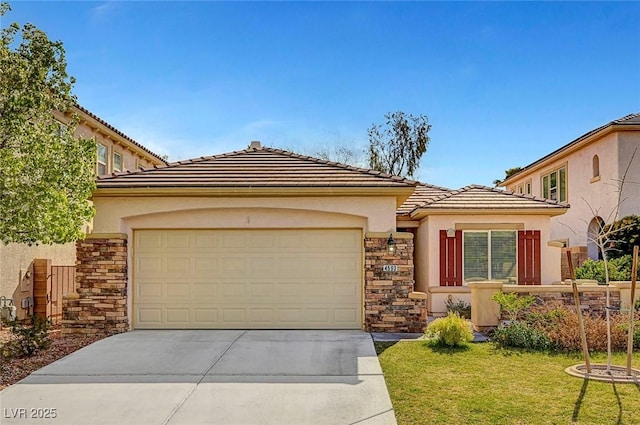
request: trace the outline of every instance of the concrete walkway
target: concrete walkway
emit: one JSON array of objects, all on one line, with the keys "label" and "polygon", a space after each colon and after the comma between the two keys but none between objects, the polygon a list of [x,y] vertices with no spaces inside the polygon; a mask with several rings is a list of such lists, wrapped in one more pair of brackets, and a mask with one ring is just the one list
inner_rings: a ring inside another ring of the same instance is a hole
[{"label": "concrete walkway", "polygon": [[134,331],[104,339],[35,372],[24,380],[0,392],[1,424],[63,424],[67,425],[132,424],[138,425],[257,424],[397,424],[370,334],[356,331],[200,331]]}]

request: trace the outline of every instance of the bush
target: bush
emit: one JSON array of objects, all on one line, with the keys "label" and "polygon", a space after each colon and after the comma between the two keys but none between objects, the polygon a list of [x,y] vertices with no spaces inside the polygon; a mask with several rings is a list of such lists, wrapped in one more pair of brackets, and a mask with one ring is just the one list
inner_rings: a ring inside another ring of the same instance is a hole
[{"label": "bush", "polygon": [[472,324],[457,313],[449,312],[446,317],[436,319],[428,325],[425,333],[428,338],[432,340],[437,344],[452,347],[465,345],[473,340]]},{"label": "bush", "polygon": [[23,321],[15,320],[11,322],[11,333],[13,338],[2,346],[2,358],[25,357],[33,355],[39,350],[48,348],[51,343],[48,333],[50,325],[49,320],[44,320],[34,315],[29,319]]},{"label": "bush", "polygon": [[[634,245],[640,245],[640,216],[636,215],[633,215],[624,217],[613,224],[613,229],[621,229],[612,234],[612,238],[616,240],[612,249],[608,252],[608,256],[612,258],[632,255]],[[608,225],[606,229],[607,231],[610,227]]]},{"label": "bush", "polygon": [[[634,324],[633,344],[633,348],[640,349],[640,321],[636,321]],[[619,325],[620,328],[628,338],[628,323],[623,324]]]},{"label": "bush", "polygon": [[516,320],[521,312],[532,305],[535,301],[535,296],[520,296],[515,293],[505,293],[501,291],[494,294],[491,299],[499,304],[502,312],[506,310],[509,320]]},{"label": "bush", "polygon": [[[532,308],[527,317],[527,323],[546,335],[549,339],[553,348],[564,351],[578,351],[582,349],[578,321],[578,315],[574,310],[561,303],[551,303]],[[595,351],[607,351],[607,325],[606,318],[601,316],[582,316],[589,349]],[[612,313],[610,318],[611,324],[612,348],[616,350],[626,350],[627,335],[623,325],[628,321],[628,315]]]},{"label": "bush", "polygon": [[448,312],[458,313],[462,317],[466,319],[471,319],[471,305],[463,300],[454,301],[450,294],[445,304]]},{"label": "bush", "polygon": [[[631,280],[632,264],[632,256],[626,255],[608,260],[609,280],[612,281],[626,281]],[[606,283],[604,260],[595,261],[588,258],[580,267],[576,268],[575,274],[577,279],[591,279],[596,280],[601,283]]]},{"label": "bush", "polygon": [[552,344],[548,336],[528,323],[521,321],[514,321],[509,324],[498,327],[493,334],[493,341],[498,345],[502,347],[508,347],[547,351],[552,348]]}]

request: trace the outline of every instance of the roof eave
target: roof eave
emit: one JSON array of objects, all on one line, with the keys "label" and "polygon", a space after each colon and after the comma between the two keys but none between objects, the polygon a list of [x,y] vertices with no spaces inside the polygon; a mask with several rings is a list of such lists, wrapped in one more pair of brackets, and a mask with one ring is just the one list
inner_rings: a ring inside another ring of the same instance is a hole
[{"label": "roof eave", "polygon": [[266,186],[264,187],[104,187],[96,189],[93,193],[92,198],[115,197],[299,197],[322,196],[396,196],[396,206],[400,207],[413,192],[414,186],[398,187],[375,187],[371,186],[365,187],[302,187],[272,187]]},{"label": "roof eave", "polygon": [[524,167],[517,173],[507,178],[498,185],[501,187],[506,187],[511,184],[524,178],[538,170],[547,166],[550,162],[557,161],[584,147],[584,146],[594,142],[612,133],[620,131],[640,131],[640,124],[610,123],[602,127],[586,134],[578,138],[534,162]]},{"label": "roof eave", "polygon": [[568,206],[554,206],[546,208],[427,208],[416,208],[409,214],[413,220],[419,220],[427,216],[434,215],[515,215],[535,215],[558,216],[567,212]]}]

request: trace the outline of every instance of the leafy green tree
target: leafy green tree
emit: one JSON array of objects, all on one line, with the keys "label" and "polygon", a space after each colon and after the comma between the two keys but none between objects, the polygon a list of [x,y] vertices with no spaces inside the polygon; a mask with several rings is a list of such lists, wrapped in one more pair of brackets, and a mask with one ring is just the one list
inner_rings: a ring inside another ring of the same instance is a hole
[{"label": "leafy green tree", "polygon": [[420,159],[427,149],[430,139],[428,135],[431,126],[428,122],[428,117],[424,115],[415,116],[400,111],[385,114],[386,122],[381,125],[374,124],[368,129],[369,141],[369,167],[374,170],[403,177],[413,177],[419,166]]},{"label": "leafy green tree", "polygon": [[[75,79],[67,75],[65,53],[62,42],[49,40],[46,34],[31,24],[20,25],[13,23],[0,30],[0,241],[7,243],[49,244],[70,242],[83,237],[82,227],[93,217],[94,210],[88,199],[95,187],[94,172],[96,149],[95,142],[73,136],[79,119],[75,116],[63,124],[55,119],[54,111],[65,113],[77,102],[71,91]],[[7,3],[0,3],[0,18],[11,9]]]}]

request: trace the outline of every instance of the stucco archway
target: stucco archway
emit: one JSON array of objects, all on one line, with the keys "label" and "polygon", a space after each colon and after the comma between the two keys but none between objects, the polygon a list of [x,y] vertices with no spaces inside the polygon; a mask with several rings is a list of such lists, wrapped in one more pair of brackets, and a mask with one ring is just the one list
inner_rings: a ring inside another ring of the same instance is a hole
[{"label": "stucco archway", "polygon": [[587,245],[588,257],[593,260],[597,260],[602,258],[602,255],[596,242],[597,240],[598,234],[605,225],[604,220],[600,217],[594,217],[591,221],[588,226],[587,237]]}]

